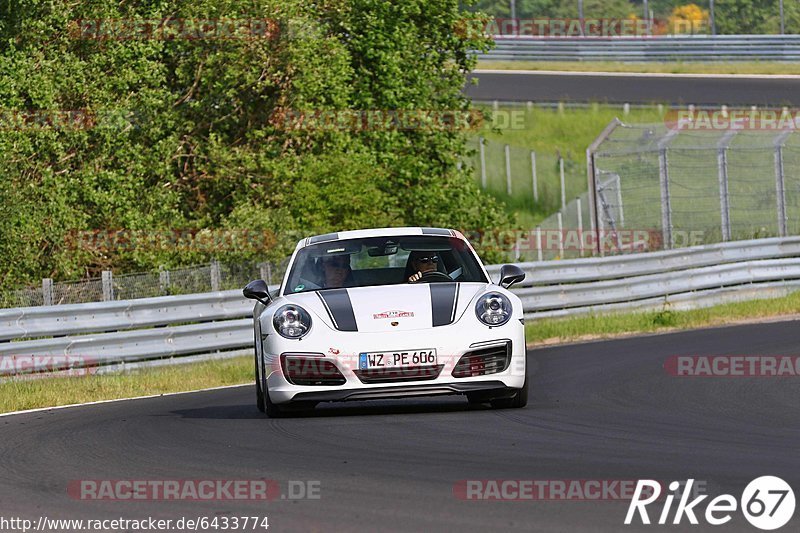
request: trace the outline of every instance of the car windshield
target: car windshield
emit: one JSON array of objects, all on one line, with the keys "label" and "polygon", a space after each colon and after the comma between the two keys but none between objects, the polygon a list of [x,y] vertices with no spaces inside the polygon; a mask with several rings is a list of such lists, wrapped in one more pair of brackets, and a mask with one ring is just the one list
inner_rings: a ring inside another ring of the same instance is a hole
[{"label": "car windshield", "polygon": [[405,236],[378,237],[343,240],[310,245],[297,252],[283,294],[299,293],[323,289],[391,285],[413,282],[489,282],[475,255],[463,240],[449,236]]}]

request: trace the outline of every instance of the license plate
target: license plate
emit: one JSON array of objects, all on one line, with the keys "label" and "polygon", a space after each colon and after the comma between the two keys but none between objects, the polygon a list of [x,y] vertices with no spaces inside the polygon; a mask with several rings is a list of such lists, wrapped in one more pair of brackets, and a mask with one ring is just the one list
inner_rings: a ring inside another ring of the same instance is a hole
[{"label": "license plate", "polygon": [[421,350],[414,350],[387,352],[365,352],[359,354],[359,370],[367,370],[377,368],[401,368],[432,365],[437,365],[436,349],[423,349]]}]

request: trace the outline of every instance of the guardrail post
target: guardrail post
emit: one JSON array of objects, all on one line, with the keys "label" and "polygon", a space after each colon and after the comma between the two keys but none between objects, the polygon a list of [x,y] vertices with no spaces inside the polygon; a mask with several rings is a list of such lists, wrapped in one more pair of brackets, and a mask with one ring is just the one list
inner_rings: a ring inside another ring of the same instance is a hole
[{"label": "guardrail post", "polygon": [[215,292],[220,290],[220,281],[221,275],[219,261],[213,260],[210,267],[210,272],[211,290]]},{"label": "guardrail post", "polygon": [[531,151],[530,154],[531,166],[532,178],[532,182],[533,196],[534,202],[538,203],[539,198],[538,189],[537,177],[536,160],[536,155],[534,151]]},{"label": "guardrail post", "polygon": [[42,280],[42,284],[43,306],[49,306],[53,305],[53,282],[52,278],[44,278]]},{"label": "guardrail post", "polygon": [[505,152],[505,160],[506,180],[506,184],[507,194],[511,197],[512,191],[511,177],[510,156],[510,147],[507,143],[504,148]]},{"label": "guardrail post", "polygon": [[485,152],[485,139],[481,136],[479,139],[480,171],[481,169],[481,184],[483,189],[486,189],[487,185],[486,167]]},{"label": "guardrail post", "polygon": [[732,130],[725,134],[719,143],[717,156],[720,197],[721,225],[722,240],[725,242],[731,240],[729,195],[728,180],[727,152],[729,144],[738,131]]},{"label": "guardrail post", "polygon": [[112,271],[102,271],[101,278],[103,298],[103,301],[111,301],[114,299],[113,282],[113,276]]},{"label": "guardrail post", "polygon": [[780,237],[787,237],[787,216],[785,202],[785,183],[783,153],[783,146],[786,139],[791,133],[791,129],[783,132],[775,139],[774,164],[775,168],[776,190],[778,225],[778,232]]}]

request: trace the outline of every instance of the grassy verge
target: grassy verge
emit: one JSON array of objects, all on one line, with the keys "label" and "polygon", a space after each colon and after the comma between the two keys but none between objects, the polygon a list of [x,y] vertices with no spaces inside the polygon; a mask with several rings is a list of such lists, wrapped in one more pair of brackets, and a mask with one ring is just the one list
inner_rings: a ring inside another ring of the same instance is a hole
[{"label": "grassy verge", "polygon": [[605,72],[662,73],[716,74],[800,74],[800,64],[789,62],[706,62],[691,63],[677,62],[651,63],[584,62],[508,61],[479,61],[477,69],[510,70],[530,70],[581,71]]},{"label": "grassy verge", "polygon": [[706,308],[684,311],[661,310],[645,312],[592,315],[561,319],[545,319],[527,322],[526,330],[528,344],[538,345],[621,336],[628,334],[662,332],[672,330],[680,330],[758,320],[773,317],[796,315],[800,313],[800,290],[785,297],[724,304]]},{"label": "grassy verge", "polygon": [[0,413],[22,410],[112,399],[163,394],[251,382],[253,378],[253,360],[249,355],[230,359],[209,361],[195,364],[147,369],[121,374],[95,375],[17,380],[0,383]]}]

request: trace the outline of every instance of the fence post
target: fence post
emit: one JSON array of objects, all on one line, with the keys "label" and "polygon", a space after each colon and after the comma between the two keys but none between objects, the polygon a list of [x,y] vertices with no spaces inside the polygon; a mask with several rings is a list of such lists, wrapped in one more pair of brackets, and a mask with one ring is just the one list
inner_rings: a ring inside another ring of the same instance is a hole
[{"label": "fence post", "polygon": [[533,194],[534,202],[538,203],[539,198],[538,189],[537,177],[536,160],[536,155],[534,151],[531,151],[530,154],[531,165],[532,177],[532,182]]},{"label": "fence post", "polygon": [[787,130],[778,135],[775,141],[774,162],[775,168],[776,190],[778,225],[778,232],[780,237],[787,237],[787,217],[785,201],[785,183],[783,153],[783,145],[787,137],[791,134],[791,130]]},{"label": "fence post", "polygon": [[662,237],[664,249],[672,249],[672,231],[671,208],[669,185],[667,149],[662,147],[659,151],[659,173],[661,200],[662,222]]},{"label": "fence post", "polygon": [[101,278],[103,298],[103,301],[111,301],[114,299],[113,282],[113,276],[112,271],[102,271]]},{"label": "fence post", "polygon": [[42,284],[43,306],[49,306],[53,305],[53,282],[52,278],[44,278],[42,280]]},{"label": "fence post", "polygon": [[[259,275],[261,280],[267,281],[268,273],[267,262],[263,262],[258,264],[259,270]],[[268,284],[269,286],[269,282],[267,282]]]},{"label": "fence post", "polygon": [[718,151],[717,156],[721,220],[721,231],[723,243],[731,239],[728,176],[727,153],[728,147],[731,141],[738,131],[732,130],[725,134],[718,144]]},{"label": "fence post", "polygon": [[220,290],[220,279],[221,275],[219,262],[216,260],[212,260],[210,268],[210,272],[211,290],[215,292]]},{"label": "fence post", "polygon": [[160,291],[166,295],[169,291],[170,285],[171,284],[170,279],[170,271],[160,266],[159,273],[159,277]]},{"label": "fence post", "polygon": [[560,175],[561,197],[561,208],[563,211],[566,207],[566,199],[565,180],[564,161],[563,157],[559,157]]},{"label": "fence post", "polygon": [[511,197],[512,191],[511,177],[510,158],[510,147],[507,143],[504,148],[505,152],[505,160],[506,178],[506,182],[507,194]]},{"label": "fence post", "polygon": [[480,156],[481,178],[481,184],[483,189],[486,189],[487,185],[486,167],[485,152],[485,139],[481,136],[479,139],[479,152]]},{"label": "fence post", "polygon": [[559,245],[559,258],[564,259],[564,247],[563,224],[563,218],[561,210],[557,214],[558,233]]},{"label": "fence post", "polygon": [[541,227],[537,225],[536,230],[536,238],[537,258],[540,263],[543,259],[543,254],[541,238]]},{"label": "fence post", "polygon": [[659,175],[661,195],[662,227],[662,236],[664,249],[672,249],[673,244],[672,237],[673,230],[672,223],[671,201],[670,197],[667,149],[670,141],[678,134],[679,130],[676,128],[667,133],[659,143],[658,148],[659,152]]},{"label": "fence post", "polygon": [[579,196],[575,199],[577,211],[577,224],[580,256],[583,257],[584,255],[583,222],[582,209],[582,202]]},{"label": "fence post", "polygon": [[618,217],[619,221],[618,226],[620,228],[624,228],[624,217],[623,202],[621,190],[621,178],[618,173],[616,176],[616,189],[618,205]]},{"label": "fence post", "polygon": [[592,143],[586,150],[587,173],[590,226],[592,232],[597,232],[595,235],[596,250],[599,255],[603,257],[603,251],[600,243],[599,232],[600,218],[597,206],[598,183],[597,182],[597,169],[595,153],[599,147],[613,132],[622,122],[616,117]]}]

